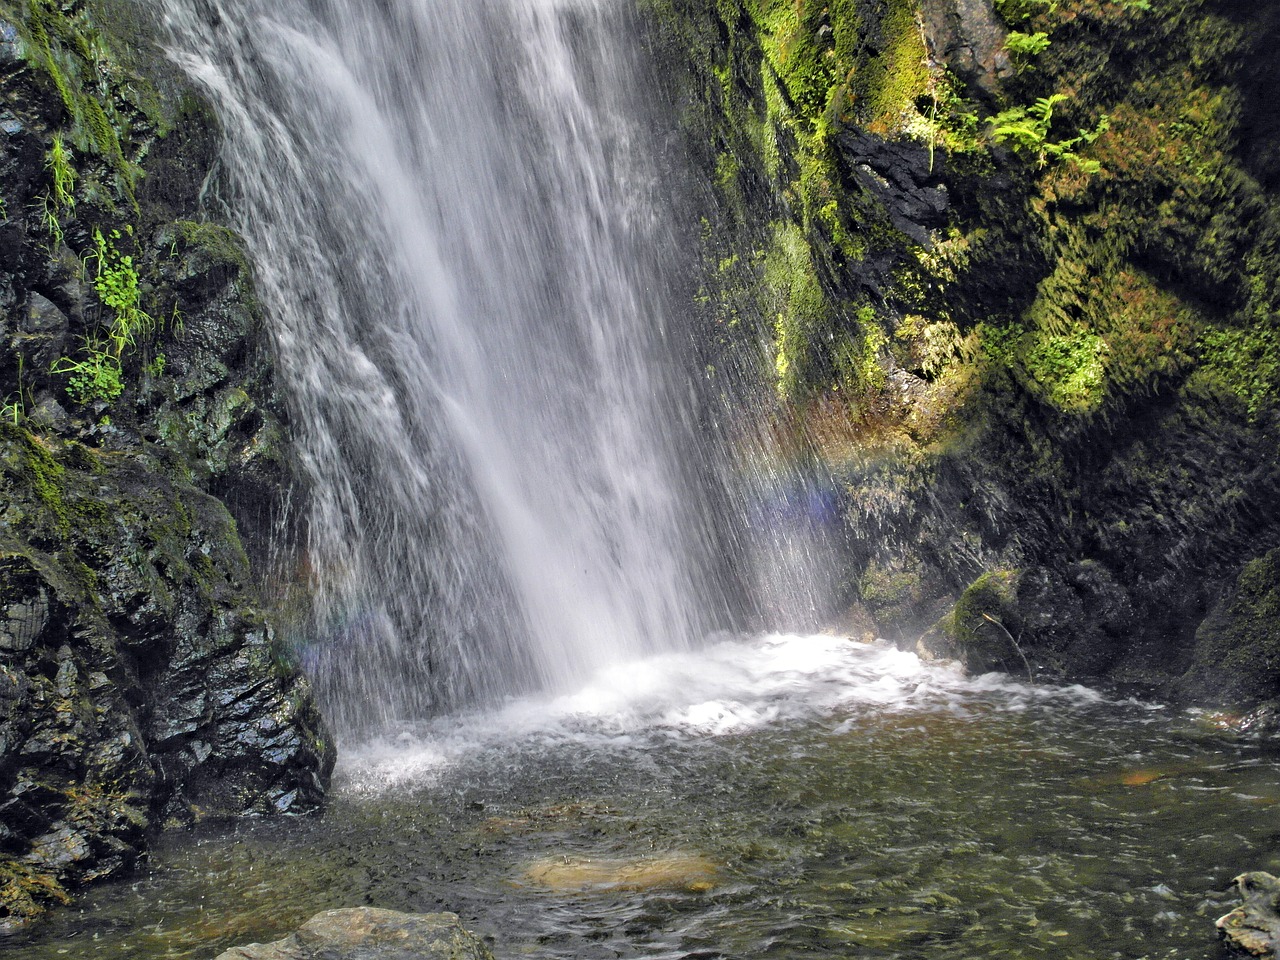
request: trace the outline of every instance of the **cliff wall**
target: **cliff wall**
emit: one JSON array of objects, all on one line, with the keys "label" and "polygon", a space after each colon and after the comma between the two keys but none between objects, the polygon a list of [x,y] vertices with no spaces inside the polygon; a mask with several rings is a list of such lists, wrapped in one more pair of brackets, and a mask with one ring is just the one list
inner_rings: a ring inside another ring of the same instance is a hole
[{"label": "cliff wall", "polygon": [[[1280,696],[1277,625],[1260,584],[1280,535],[1278,438],[1280,283],[1275,43],[1280,17],[1265,6],[1190,0],[647,0],[655,48],[667,64],[690,147],[713,190],[705,199],[698,334],[731,416],[765,418],[782,443],[818,456],[838,489],[846,551],[833,618],[975,668],[1140,683],[1167,695],[1250,707]],[[763,384],[750,404],[740,382]]]},{"label": "cliff wall", "polygon": [[0,4],[0,646],[0,928],[32,916],[82,883],[117,873],[138,860],[155,830],[207,817],[311,810],[321,799],[334,756],[308,687],[275,639],[267,580],[272,530],[282,522],[291,476],[267,339],[253,294],[252,272],[236,236],[216,223],[218,124],[207,106],[167,63],[131,4],[8,0]]}]

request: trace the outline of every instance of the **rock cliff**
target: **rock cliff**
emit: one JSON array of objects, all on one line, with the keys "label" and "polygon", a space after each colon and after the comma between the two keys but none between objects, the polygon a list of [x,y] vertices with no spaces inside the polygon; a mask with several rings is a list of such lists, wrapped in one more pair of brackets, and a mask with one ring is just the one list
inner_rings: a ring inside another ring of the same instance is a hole
[{"label": "rock cliff", "polygon": [[272,529],[281,522],[291,476],[267,341],[253,294],[251,271],[236,237],[216,222],[218,126],[208,107],[150,43],[151,27],[126,3],[9,0],[0,4],[0,572],[0,928],[33,915],[84,882],[114,874],[138,860],[155,829],[205,817],[312,810],[321,799],[334,756],[309,689],[276,641],[265,582]]},{"label": "rock cliff", "polygon": [[707,180],[699,338],[728,419],[763,419],[785,455],[798,451],[821,462],[839,493],[844,591],[828,614],[933,654],[960,658],[972,668],[1144,683],[1160,693],[1251,706],[1280,695],[1280,664],[1257,637],[1277,631],[1269,593],[1255,584],[1279,538],[1280,208],[1277,204],[1276,12],[1265,6],[1190,0],[647,0],[655,47],[666,63],[688,141]]}]

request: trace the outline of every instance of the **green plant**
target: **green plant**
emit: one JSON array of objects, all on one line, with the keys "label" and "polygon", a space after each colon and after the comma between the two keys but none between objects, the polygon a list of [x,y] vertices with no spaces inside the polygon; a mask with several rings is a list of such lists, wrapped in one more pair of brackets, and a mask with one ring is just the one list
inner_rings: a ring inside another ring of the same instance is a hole
[{"label": "green plant", "polygon": [[48,197],[58,210],[72,212],[75,206],[74,189],[77,178],[77,174],[71,163],[63,137],[60,133],[54,135],[46,163],[52,178],[52,188]]},{"label": "green plant", "polygon": [[85,405],[95,402],[112,403],[124,392],[120,360],[107,349],[102,342],[90,337],[85,337],[85,359],[75,360],[65,356],[58,359],[51,367],[51,372],[57,374],[69,374],[67,393],[78,404]]},{"label": "green plant", "polygon": [[16,402],[11,399],[12,395],[0,404],[0,419],[11,421],[16,427],[20,422],[21,418],[26,415],[21,395],[19,392]]},{"label": "green plant", "polygon": [[96,274],[93,284],[101,302],[114,313],[108,335],[113,355],[118,359],[126,349],[134,347],[139,336],[150,335],[156,329],[156,322],[141,306],[138,274],[131,255],[120,253],[113,243],[122,238],[119,230],[112,230],[112,242],[108,242],[100,230],[95,229],[95,252],[86,259],[86,264],[91,260],[96,261]]},{"label": "green plant", "polygon": [[19,424],[20,419],[25,416],[26,408],[22,383],[23,377],[24,358],[20,352],[17,357],[18,369],[17,383],[18,387],[15,400],[13,393],[0,404],[0,419],[11,420],[15,426]]},{"label": "green plant", "polygon": [[1025,33],[1018,31],[1011,31],[1006,38],[1006,49],[1013,58],[1019,72],[1029,69],[1031,60],[1050,46],[1050,41],[1046,32]]},{"label": "green plant", "polygon": [[999,143],[1010,143],[1015,150],[1035,154],[1038,166],[1046,166],[1052,161],[1069,161],[1088,174],[1097,173],[1102,167],[1098,161],[1080,156],[1074,149],[1081,144],[1092,144],[1110,127],[1110,118],[1103,115],[1092,131],[1079,130],[1076,137],[1054,142],[1049,137],[1057,105],[1070,99],[1064,94],[1056,93],[1046,98],[1039,98],[1032,105],[1015,107],[1001,112],[992,118],[992,135]]},{"label": "green plant", "polygon": [[121,253],[114,243],[122,239],[121,231],[113,230],[109,241],[98,228],[94,230],[94,250],[84,260],[85,270],[93,263],[95,271],[93,286],[103,306],[112,312],[105,341],[95,336],[86,337],[83,360],[62,356],[51,367],[52,373],[69,375],[67,392],[77,403],[114,402],[123,391],[122,356],[137,345],[138,338],[152,334],[157,326],[156,321],[142,308],[138,274],[131,255]]},{"label": "green plant", "polygon": [[146,371],[149,376],[156,378],[162,376],[166,365],[166,357],[162,354],[157,353],[146,366]]}]

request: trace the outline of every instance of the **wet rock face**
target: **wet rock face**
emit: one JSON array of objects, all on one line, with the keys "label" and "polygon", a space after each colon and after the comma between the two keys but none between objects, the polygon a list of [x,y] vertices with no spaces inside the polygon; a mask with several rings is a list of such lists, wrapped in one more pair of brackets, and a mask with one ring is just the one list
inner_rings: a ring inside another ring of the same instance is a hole
[{"label": "wet rock face", "polygon": [[921,0],[920,6],[922,27],[928,38],[931,53],[988,97],[995,93],[998,80],[1012,75],[1014,71],[1005,47],[1007,31],[996,15],[993,5],[985,0]]},{"label": "wet rock face", "polygon": [[[1162,698],[1194,697],[1245,710],[1280,697],[1275,558],[1265,587],[1259,560],[1279,544],[1280,280],[1275,47],[1280,16],[1266,6],[1195,0],[1168,4],[938,0],[804,4],[650,0],[660,37],[697,48],[674,100],[686,109],[709,194],[698,338],[710,369],[756,372],[758,387],[717,378],[726,423],[769,419],[783,460],[800,448],[831,472],[846,545],[829,618],[978,669],[1140,685]],[[989,595],[992,576],[1016,575],[1004,597]]]},{"label": "wet rock face", "polygon": [[[0,788],[0,931],[62,901],[79,885],[118,873],[139,860],[155,830],[208,817],[308,812],[321,804],[334,755],[311,692],[280,643],[261,590],[270,533],[279,526],[291,476],[269,350],[239,238],[210,220],[199,199],[217,150],[217,126],[208,109],[140,35],[105,35],[94,23],[121,24],[121,17],[94,17],[93,3],[13,4],[0,0],[0,403]],[[87,48],[110,51],[103,68],[76,59]],[[110,346],[122,316],[133,318],[128,340]]]},{"label": "wet rock face", "polygon": [[931,156],[927,146],[915,143],[889,141],[856,127],[841,130],[836,139],[844,161],[849,166],[851,178],[869,192],[884,208],[893,227],[920,244],[928,243],[930,231],[945,226],[950,202],[942,161]]},{"label": "wet rock face", "polygon": [[280,941],[234,948],[221,954],[216,960],[494,960],[491,953],[479,938],[465,929],[456,915],[451,913],[409,914],[374,908],[353,908],[327,911],[312,918],[295,933]]},{"label": "wet rock face", "polygon": [[1191,693],[1206,694],[1215,699],[1245,700],[1280,697],[1280,673],[1276,670],[1280,659],[1280,552],[1278,548],[1246,564],[1233,586],[1215,606],[1196,630],[1193,664],[1182,681]]}]

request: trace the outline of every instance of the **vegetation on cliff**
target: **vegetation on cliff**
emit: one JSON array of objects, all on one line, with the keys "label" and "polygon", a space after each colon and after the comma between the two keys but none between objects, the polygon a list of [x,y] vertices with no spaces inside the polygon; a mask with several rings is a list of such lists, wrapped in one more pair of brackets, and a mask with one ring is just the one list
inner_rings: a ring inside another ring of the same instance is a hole
[{"label": "vegetation on cliff", "polygon": [[266,544],[289,479],[270,364],[247,263],[236,236],[211,221],[202,200],[217,147],[217,126],[209,110],[151,44],[132,6],[106,1],[3,0],[0,8],[0,494],[0,928],[24,920],[85,882],[117,873],[138,860],[155,828],[210,816],[312,809],[319,803],[334,756],[308,687],[280,650],[260,588]]},{"label": "vegetation on cliff", "polygon": [[[1167,691],[1229,690],[1237,704],[1275,695],[1276,664],[1228,686],[1199,681],[1222,665],[1197,642],[1197,628],[1246,563],[1277,544],[1280,297],[1276,146],[1280,129],[1269,49],[1280,23],[1274,11],[1206,0],[956,3],[949,0],[647,0],[659,50],[688,64],[680,90],[689,142],[715,189],[706,213],[702,339],[711,370],[732,369],[749,356],[770,393],[775,427],[816,452],[840,488],[848,549],[838,613],[871,620],[877,632],[948,654],[995,642],[996,626],[971,623],[951,606],[999,576],[1008,593],[1000,602],[1021,648],[1039,673],[1150,682]],[[995,659],[1020,672],[1022,659],[1006,650]]]}]

